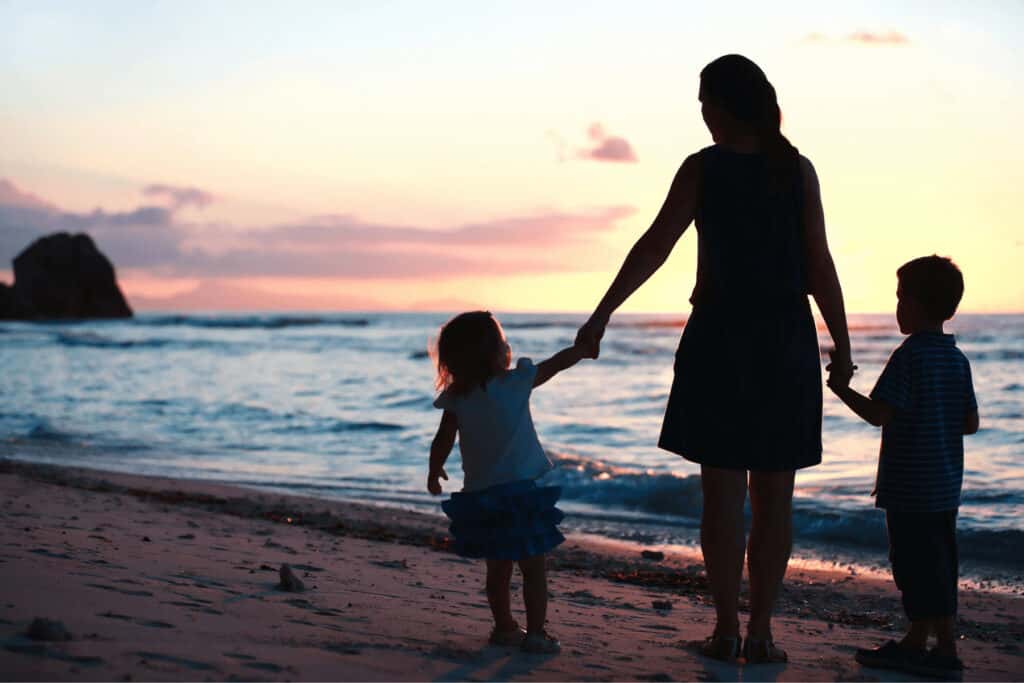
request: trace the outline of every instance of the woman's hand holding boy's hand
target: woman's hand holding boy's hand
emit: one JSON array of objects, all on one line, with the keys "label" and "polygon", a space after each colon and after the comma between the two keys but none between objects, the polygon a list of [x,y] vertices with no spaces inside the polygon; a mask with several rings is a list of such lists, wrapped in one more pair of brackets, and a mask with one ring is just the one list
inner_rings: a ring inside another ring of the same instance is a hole
[{"label": "woman's hand holding boy's hand", "polygon": [[840,391],[848,386],[857,367],[853,364],[848,352],[841,353],[834,349],[829,351],[830,363],[825,367],[829,374],[827,381],[827,386],[834,391]]},{"label": "woman's hand holding boy's hand", "polygon": [[428,474],[427,485],[428,492],[433,495],[442,495],[442,487],[438,478],[448,481],[448,477],[443,467],[439,472],[431,472]]}]

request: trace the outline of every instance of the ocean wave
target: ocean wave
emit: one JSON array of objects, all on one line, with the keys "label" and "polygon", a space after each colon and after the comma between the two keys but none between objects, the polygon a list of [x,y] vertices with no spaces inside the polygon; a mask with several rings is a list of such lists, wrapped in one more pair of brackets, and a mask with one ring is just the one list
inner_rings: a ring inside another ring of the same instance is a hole
[{"label": "ocean wave", "polygon": [[191,350],[199,350],[221,348],[226,347],[225,343],[213,340],[152,338],[148,339],[115,339],[91,332],[73,333],[58,332],[54,338],[57,345],[67,347],[76,347],[102,349],[137,349],[142,350],[172,348]]},{"label": "ocean wave", "polygon": [[304,316],[286,315],[264,316],[230,316],[220,317],[175,315],[156,317],[141,317],[136,319],[138,324],[150,326],[183,326],[216,329],[277,329],[291,327],[320,326],[364,327],[372,324],[369,318],[347,318],[327,316]]},{"label": "ocean wave", "polygon": [[32,440],[65,443],[71,443],[75,438],[74,434],[62,431],[54,427],[49,421],[44,418],[36,418],[33,422],[32,426],[24,433],[24,438]]},{"label": "ocean wave", "polygon": [[353,421],[320,417],[309,417],[297,420],[287,417],[282,420],[277,420],[269,430],[276,434],[314,434],[360,432],[396,432],[405,429],[404,425],[389,422],[377,421]]},{"label": "ocean wave", "polygon": [[976,351],[968,353],[969,359],[973,361],[990,360],[1024,360],[1024,350],[1009,348],[1002,348],[983,351]]},{"label": "ocean wave", "polygon": [[[700,476],[696,474],[684,476],[671,473],[632,470],[615,467],[569,455],[551,454],[558,467],[546,477],[549,483],[561,486],[563,499],[593,505],[605,510],[621,509],[655,515],[683,518],[690,522],[699,522],[702,512],[702,493]],[[806,541],[854,546],[883,550],[887,545],[884,512],[873,507],[853,508],[831,508],[824,504],[796,498],[794,502],[793,527],[795,536]],[[994,531],[966,527],[962,523],[958,533],[961,553],[964,557],[999,563],[1018,562],[1024,554],[1024,532],[1017,530]],[[988,502],[984,493],[968,492],[964,499]],[[990,502],[1003,502],[1003,498],[995,497]],[[745,514],[749,520],[749,503]]]},{"label": "ocean wave", "polygon": [[501,325],[504,329],[516,329],[520,330],[539,329],[566,328],[577,329],[586,321],[582,319],[578,321],[568,320],[535,320],[519,321],[513,320],[502,322]]}]

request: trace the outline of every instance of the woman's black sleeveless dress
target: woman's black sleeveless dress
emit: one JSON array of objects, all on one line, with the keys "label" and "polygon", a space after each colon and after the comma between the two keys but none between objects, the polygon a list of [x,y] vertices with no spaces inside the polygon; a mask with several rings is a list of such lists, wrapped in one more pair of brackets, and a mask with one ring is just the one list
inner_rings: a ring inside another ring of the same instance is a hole
[{"label": "woman's black sleeveless dress", "polygon": [[809,305],[802,217],[802,182],[799,173],[780,186],[768,157],[762,154],[743,154],[715,146],[700,151],[701,177],[696,222],[698,234],[697,282],[691,300],[693,309],[685,327],[675,359],[675,373],[658,446],[694,462],[719,468],[761,471],[791,471],[821,462],[822,382],[817,333]]}]

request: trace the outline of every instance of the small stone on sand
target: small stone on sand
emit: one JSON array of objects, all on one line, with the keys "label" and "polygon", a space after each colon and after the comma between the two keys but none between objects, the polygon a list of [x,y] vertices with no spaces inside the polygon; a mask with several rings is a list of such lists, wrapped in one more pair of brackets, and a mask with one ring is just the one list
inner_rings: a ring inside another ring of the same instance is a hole
[{"label": "small stone on sand", "polygon": [[660,551],[643,550],[641,554],[642,558],[656,561],[660,561],[664,559],[664,553]]},{"label": "small stone on sand", "polygon": [[279,571],[280,581],[278,585],[279,589],[290,592],[300,592],[304,590],[305,586],[301,579],[295,576],[288,564],[282,564]]},{"label": "small stone on sand", "polygon": [[42,641],[51,641],[51,642],[72,640],[72,636],[61,622],[44,618],[35,618],[27,629],[26,634],[30,639]]},{"label": "small stone on sand", "polygon": [[671,601],[665,600],[653,600],[652,603],[653,608],[657,610],[663,610],[667,611],[672,609],[672,605]]}]

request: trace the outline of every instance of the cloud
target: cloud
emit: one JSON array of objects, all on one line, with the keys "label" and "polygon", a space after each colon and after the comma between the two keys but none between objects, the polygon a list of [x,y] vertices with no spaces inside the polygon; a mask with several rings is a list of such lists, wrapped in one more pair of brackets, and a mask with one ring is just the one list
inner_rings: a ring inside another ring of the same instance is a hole
[{"label": "cloud", "polygon": [[172,208],[176,210],[188,205],[193,205],[199,208],[203,208],[213,202],[216,198],[211,194],[196,187],[185,187],[162,184],[151,184],[142,189],[143,194],[148,197],[163,198],[169,201]]},{"label": "cloud", "polygon": [[131,211],[74,213],[41,206],[16,206],[0,203],[0,264],[10,261],[35,238],[61,231],[89,233],[118,268],[141,268],[156,276],[212,278],[256,276],[405,279],[423,277],[577,271],[593,267],[612,255],[602,248],[601,237],[634,212],[630,207],[608,207],[591,211],[549,212],[464,225],[447,230],[373,224],[346,215],[318,217],[305,222],[255,229],[231,225],[180,221],[175,207],[141,206]]},{"label": "cloud", "polygon": [[846,41],[875,45],[901,45],[910,43],[909,38],[904,34],[893,31],[886,33],[875,33],[867,31],[857,31],[847,36]]},{"label": "cloud", "polygon": [[802,42],[820,44],[834,42],[843,42],[874,46],[882,46],[887,45],[891,46],[906,45],[910,44],[910,39],[907,35],[897,31],[877,32],[859,30],[848,34],[840,39],[835,39],[825,34],[814,32],[805,35]]},{"label": "cloud", "polygon": [[0,178],[0,205],[23,208],[38,209],[56,209],[52,205],[44,201],[32,194],[19,190],[14,184],[7,180]]},{"label": "cloud", "polygon": [[622,162],[633,163],[638,160],[630,143],[623,137],[608,135],[600,123],[595,122],[590,127],[587,133],[594,145],[579,151],[580,158],[610,162]]}]

